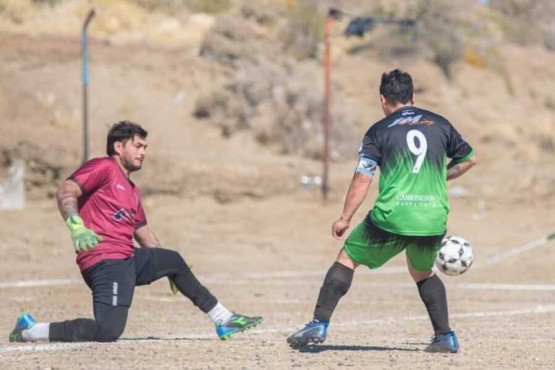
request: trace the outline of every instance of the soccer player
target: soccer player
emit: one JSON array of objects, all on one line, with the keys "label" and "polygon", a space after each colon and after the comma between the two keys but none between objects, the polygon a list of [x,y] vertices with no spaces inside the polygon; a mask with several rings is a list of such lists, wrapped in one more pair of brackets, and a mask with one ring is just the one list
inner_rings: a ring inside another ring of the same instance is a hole
[{"label": "soccer player", "polygon": [[[27,313],[20,316],[8,339],[12,342],[31,342],[44,340],[68,342],[90,341],[107,342],[116,341],[123,333],[136,286],[146,285],[163,277],[168,277],[174,286],[196,306],[210,317],[215,325],[218,337],[223,340],[261,323],[263,317],[249,317],[231,312],[216,299],[197,279],[179,253],[173,250],[161,248],[161,244],[147,223],[140,190],[129,178],[132,173],[141,169],[145,157],[147,145],[147,131],[137,124],[127,121],[121,121],[112,126],[107,136],[107,157],[92,159],[75,171],[59,188],[56,195],[59,210],[70,231],[76,255],[76,260],[84,280],[92,292],[94,319],[80,318],[62,322],[38,323]],[[141,248],[134,248],[134,239]]]},{"label": "soccer player", "polygon": [[437,114],[414,106],[413,82],[409,74],[396,69],[383,74],[379,91],[381,106],[386,117],[372,125],[365,134],[359,150],[359,161],[347,193],[341,217],[332,224],[332,235],[337,239],[342,239],[350,225],[351,219],[366,197],[376,170],[380,167],[379,193],[374,205],[366,217],[350,234],[324,279],[317,301],[312,321],[286,339],[292,347],[301,347],[310,343],[322,343],[326,338],[330,318],[340,299],[350,288],[355,268],[361,265],[376,269],[401,252],[406,251],[407,266],[429,315],[435,335],[425,350],[431,352],[457,352],[459,347],[456,335],[449,325],[447,300],[445,287],[440,278],[431,270],[446,231],[447,215],[449,210],[446,182],[462,175],[477,162],[473,148],[466,142],[448,120]]}]

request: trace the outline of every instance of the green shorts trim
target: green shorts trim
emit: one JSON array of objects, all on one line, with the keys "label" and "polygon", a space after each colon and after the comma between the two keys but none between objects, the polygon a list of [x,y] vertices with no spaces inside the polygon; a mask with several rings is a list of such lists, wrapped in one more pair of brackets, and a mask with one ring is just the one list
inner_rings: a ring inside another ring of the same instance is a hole
[{"label": "green shorts trim", "polygon": [[426,236],[407,236],[390,233],[380,228],[373,223],[370,216],[369,216],[358,225],[353,230],[344,244],[344,248],[348,256],[355,262],[373,269],[379,268],[389,260],[404,250],[413,269],[417,271],[429,271],[433,266],[444,235]]}]

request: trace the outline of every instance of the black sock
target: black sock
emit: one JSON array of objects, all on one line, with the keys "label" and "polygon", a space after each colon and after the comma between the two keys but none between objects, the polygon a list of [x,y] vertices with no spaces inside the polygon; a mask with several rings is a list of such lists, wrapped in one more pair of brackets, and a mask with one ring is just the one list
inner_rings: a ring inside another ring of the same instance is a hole
[{"label": "black sock", "polygon": [[432,275],[434,276],[418,282],[417,284],[420,296],[426,308],[430,318],[435,334],[443,334],[450,331],[447,300],[445,287],[442,281],[437,275]]},{"label": "black sock", "polygon": [[323,322],[329,322],[334,311],[339,301],[348,291],[353,280],[354,270],[351,269],[337,262],[335,262],[330,268],[327,273],[320,291],[314,313],[314,319]]}]

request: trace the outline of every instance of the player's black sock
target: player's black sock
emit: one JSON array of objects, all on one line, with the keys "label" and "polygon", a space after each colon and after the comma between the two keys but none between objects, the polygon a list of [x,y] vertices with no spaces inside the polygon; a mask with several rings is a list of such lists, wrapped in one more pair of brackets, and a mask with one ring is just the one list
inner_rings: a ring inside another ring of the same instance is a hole
[{"label": "player's black sock", "polygon": [[449,323],[448,308],[445,285],[437,275],[432,275],[434,276],[418,282],[417,284],[420,296],[429,314],[435,334],[443,334],[450,331]]},{"label": "player's black sock", "polygon": [[314,319],[320,321],[329,322],[332,315],[340,299],[346,294],[350,287],[353,279],[354,272],[355,271],[337,262],[335,262],[330,268],[327,273],[320,291],[314,313]]}]

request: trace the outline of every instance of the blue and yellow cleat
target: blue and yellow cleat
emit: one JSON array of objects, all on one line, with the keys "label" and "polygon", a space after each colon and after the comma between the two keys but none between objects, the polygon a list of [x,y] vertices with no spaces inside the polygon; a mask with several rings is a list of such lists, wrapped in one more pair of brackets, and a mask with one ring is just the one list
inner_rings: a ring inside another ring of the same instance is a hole
[{"label": "blue and yellow cleat", "polygon": [[19,316],[16,322],[16,324],[9,336],[9,342],[26,342],[22,335],[22,331],[32,328],[36,323],[32,316],[28,313],[24,313]]},{"label": "blue and yellow cleat", "polygon": [[293,334],[287,338],[287,343],[293,348],[298,348],[302,347],[311,343],[317,344],[322,343],[325,341],[327,334],[328,323],[314,320],[305,325],[304,327]]},{"label": "blue and yellow cleat", "polygon": [[234,334],[242,332],[250,329],[260,324],[263,320],[263,318],[259,316],[251,317],[245,316],[238,314],[234,314],[228,321],[222,324],[216,324],[216,330],[218,337],[222,340],[226,340],[231,338]]},{"label": "blue and yellow cleat", "polygon": [[448,332],[443,334],[436,334],[432,339],[431,343],[427,346],[425,350],[426,352],[447,353],[456,353],[459,349],[459,345],[457,337],[454,331],[452,330]]}]

